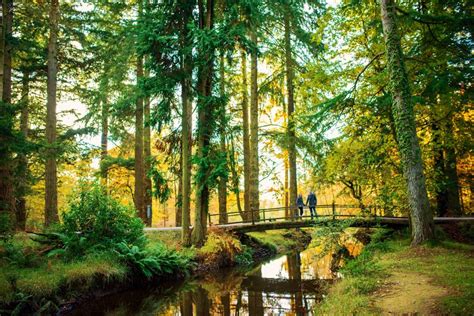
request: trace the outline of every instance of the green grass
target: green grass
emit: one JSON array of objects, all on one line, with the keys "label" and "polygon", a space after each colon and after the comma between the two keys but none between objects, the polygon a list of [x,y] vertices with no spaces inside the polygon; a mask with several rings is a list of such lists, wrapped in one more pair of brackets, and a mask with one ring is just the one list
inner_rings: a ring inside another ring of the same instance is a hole
[{"label": "green grass", "polygon": [[301,233],[296,231],[288,230],[269,230],[271,231],[259,232],[254,232],[248,233],[248,235],[258,240],[260,243],[273,249],[279,253],[284,253],[294,249],[300,245],[300,239]]},{"label": "green grass", "polygon": [[374,292],[391,272],[398,271],[416,272],[428,276],[435,284],[448,288],[448,295],[441,299],[438,307],[443,314],[465,315],[474,313],[474,252],[474,246],[450,241],[443,241],[414,248],[410,248],[409,237],[402,235],[383,242],[376,242],[369,245],[360,256],[348,263],[342,270],[344,277],[333,286],[328,296],[318,308],[317,313],[326,314],[350,314],[375,315],[380,313],[369,304],[378,298],[372,296]]},{"label": "green grass", "polygon": [[172,249],[179,250],[182,248],[181,241],[181,231],[156,231],[154,232],[146,232],[145,234],[149,241],[149,245],[152,245],[157,242],[160,242],[164,244],[169,248]]},{"label": "green grass", "polygon": [[15,295],[19,293],[36,297],[50,297],[64,290],[76,292],[107,284],[114,281],[123,281],[127,276],[128,271],[125,265],[121,263],[113,256],[109,254],[94,254],[80,260],[66,263],[57,259],[51,259],[37,267],[33,268],[21,268],[11,265],[3,265],[0,274],[0,302],[4,303],[8,303],[13,300]]}]

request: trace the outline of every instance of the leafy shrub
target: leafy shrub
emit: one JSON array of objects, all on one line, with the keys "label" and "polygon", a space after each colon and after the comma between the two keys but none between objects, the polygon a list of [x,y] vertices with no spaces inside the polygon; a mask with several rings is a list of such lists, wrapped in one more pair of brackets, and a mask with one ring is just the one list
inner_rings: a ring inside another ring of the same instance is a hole
[{"label": "leafy shrub", "polygon": [[9,263],[22,268],[28,268],[37,266],[39,263],[39,258],[36,252],[29,247],[25,248],[11,242],[4,242],[4,249],[3,256]]},{"label": "leafy shrub", "polygon": [[136,215],[135,211],[130,207],[124,206],[110,196],[106,194],[105,190],[97,183],[89,184],[83,183],[70,201],[69,204],[69,209],[63,216],[63,224],[58,235],[64,245],[64,249],[69,252],[78,255],[83,254],[87,251],[104,250],[110,250],[115,248],[120,242],[141,247],[147,242],[143,232],[143,222]]},{"label": "leafy shrub", "polygon": [[134,272],[139,273],[149,279],[157,275],[169,275],[179,271],[185,271],[189,266],[190,258],[182,255],[175,251],[167,248],[161,244],[156,244],[153,248],[147,249],[142,249],[134,245],[131,246],[123,242],[122,242],[117,245],[117,249],[115,251],[120,259],[124,261]]},{"label": "leafy shrub", "polygon": [[235,263],[240,266],[246,266],[250,265],[254,263],[253,256],[253,250],[252,248],[245,245],[242,245],[242,252],[236,254],[235,257]]},{"label": "leafy shrub", "polygon": [[235,263],[235,256],[243,251],[241,242],[233,236],[221,230],[214,229],[216,230],[210,230],[208,234],[207,239],[203,247],[198,251],[198,258],[206,264],[210,264],[220,266],[227,264]]},{"label": "leafy shrub", "polygon": [[12,237],[13,229],[10,216],[11,215],[6,212],[0,212],[0,240],[2,241],[6,241]]}]

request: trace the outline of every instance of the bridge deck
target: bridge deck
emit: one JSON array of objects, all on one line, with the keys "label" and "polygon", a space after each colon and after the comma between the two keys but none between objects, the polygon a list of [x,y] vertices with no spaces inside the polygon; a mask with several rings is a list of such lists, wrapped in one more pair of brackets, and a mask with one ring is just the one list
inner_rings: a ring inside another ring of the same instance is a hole
[{"label": "bridge deck", "polygon": [[[409,219],[405,217],[369,217],[371,218],[341,216],[336,219],[328,216],[326,217],[321,217],[314,220],[302,219],[304,220],[287,220],[274,222],[270,221],[240,223],[211,225],[210,227],[218,227],[228,231],[242,233],[258,231],[311,227],[318,226],[324,226],[332,222],[344,219],[352,218],[351,227],[370,227],[379,225],[396,228],[398,228],[409,225]],[[456,222],[470,222],[474,223],[474,217],[435,217],[434,220],[435,224],[444,224]],[[164,227],[160,228],[156,227],[148,227],[144,230],[149,232],[158,231],[177,231],[181,230],[181,227]]]}]

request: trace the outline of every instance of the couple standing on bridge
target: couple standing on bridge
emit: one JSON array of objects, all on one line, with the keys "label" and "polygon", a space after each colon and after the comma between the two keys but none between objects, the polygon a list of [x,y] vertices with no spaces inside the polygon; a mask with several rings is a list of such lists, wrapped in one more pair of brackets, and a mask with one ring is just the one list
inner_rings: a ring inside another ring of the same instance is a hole
[{"label": "couple standing on bridge", "polygon": [[299,194],[296,201],[297,206],[299,210],[300,215],[298,216],[303,217],[304,211],[304,206],[308,205],[312,219],[317,216],[316,209],[317,203],[317,199],[316,194],[312,191],[311,190],[307,197],[306,205],[305,205],[302,194]]}]

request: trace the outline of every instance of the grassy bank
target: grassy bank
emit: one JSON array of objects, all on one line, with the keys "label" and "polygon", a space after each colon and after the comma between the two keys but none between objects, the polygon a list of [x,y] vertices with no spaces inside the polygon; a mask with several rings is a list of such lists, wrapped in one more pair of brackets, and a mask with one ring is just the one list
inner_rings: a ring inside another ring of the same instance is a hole
[{"label": "grassy bank", "polygon": [[145,282],[152,279],[162,278],[172,273],[184,275],[188,266],[189,256],[167,249],[160,243],[148,243],[143,251],[138,248],[124,246],[126,250],[96,250],[76,258],[70,258],[55,254],[49,250],[49,246],[33,241],[26,233],[19,233],[8,240],[0,243],[0,314],[6,313],[19,314],[40,311],[44,313],[54,313],[62,304],[82,298],[92,297],[123,288],[137,282]]},{"label": "grassy bank", "polygon": [[[0,246],[0,312],[33,311],[53,312],[66,302],[71,302],[79,298],[86,298],[123,288],[137,281],[146,282],[147,277],[142,271],[149,269],[149,278],[159,278],[170,273],[183,275],[187,273],[195,275],[204,274],[222,267],[238,265],[249,265],[259,259],[256,252],[267,249],[266,255],[278,252],[286,252],[299,246],[305,235],[301,232],[283,231],[251,234],[252,245],[242,243],[235,237],[224,232],[211,230],[206,243],[201,249],[183,248],[180,243],[180,231],[146,233],[147,242],[143,249],[126,249],[126,257],[110,251],[95,251],[77,258],[67,259],[58,255],[48,255],[46,246],[31,240],[26,233],[17,234],[8,242]],[[151,254],[160,265],[154,269],[146,266]],[[165,264],[171,260],[172,266]],[[160,257],[165,261],[160,263]]]},{"label": "grassy bank", "polygon": [[413,305],[413,312],[465,315],[474,313],[474,246],[447,240],[411,249],[409,238],[406,234],[397,234],[386,240],[378,236],[367,246],[359,257],[350,261],[341,271],[344,277],[332,287],[328,296],[318,308],[317,313],[328,314],[362,314],[375,315],[392,312],[396,304],[403,306]]}]

